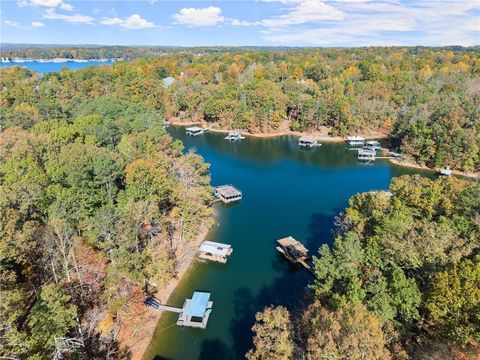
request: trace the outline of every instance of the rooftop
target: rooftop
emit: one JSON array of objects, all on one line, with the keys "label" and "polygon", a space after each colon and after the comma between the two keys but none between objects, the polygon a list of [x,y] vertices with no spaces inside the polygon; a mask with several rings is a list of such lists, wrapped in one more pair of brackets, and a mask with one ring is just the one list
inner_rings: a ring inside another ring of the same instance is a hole
[{"label": "rooftop", "polygon": [[210,293],[202,292],[194,292],[191,301],[187,310],[187,314],[188,316],[199,317],[204,317],[208,304],[210,297]]},{"label": "rooftop", "polygon": [[298,251],[304,253],[308,252],[308,249],[302,244],[296,240],[291,236],[289,236],[278,240],[277,241],[281,246],[287,248],[287,247],[294,248]]},{"label": "rooftop", "polygon": [[223,197],[233,197],[240,196],[242,195],[241,191],[237,189],[231,185],[224,185],[216,188],[217,193],[218,193]]},{"label": "rooftop", "polygon": [[304,142],[313,143],[317,141],[315,138],[311,137],[308,137],[304,136],[306,137],[301,137],[299,140],[299,142]]},{"label": "rooftop", "polygon": [[186,130],[187,131],[192,131],[197,132],[195,131],[200,131],[205,130],[201,127],[195,126],[191,127],[187,127]]},{"label": "rooftop", "polygon": [[215,242],[205,241],[204,241],[200,247],[199,249],[200,251],[208,253],[219,256],[227,256],[231,247],[231,245],[224,244]]},{"label": "rooftop", "polygon": [[166,77],[162,79],[163,82],[165,86],[168,86],[172,84],[176,81],[176,79],[172,77]]}]

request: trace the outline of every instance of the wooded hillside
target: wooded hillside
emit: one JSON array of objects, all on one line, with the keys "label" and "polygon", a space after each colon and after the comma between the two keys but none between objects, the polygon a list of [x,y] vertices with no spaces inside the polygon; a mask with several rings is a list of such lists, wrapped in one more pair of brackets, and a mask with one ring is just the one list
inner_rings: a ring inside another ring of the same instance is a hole
[{"label": "wooded hillside", "polygon": [[[357,49],[310,49],[286,51],[251,51],[197,55],[190,53],[179,53],[104,66],[41,76],[19,69],[2,69],[2,123],[6,125],[18,124],[27,128],[37,121],[51,119],[70,119],[75,108],[86,107],[91,99],[105,97],[129,101],[143,106],[170,121],[204,121],[215,124],[219,127],[243,129],[252,132],[270,132],[286,125],[292,130],[314,131],[328,126],[332,135],[344,135],[370,131],[381,132],[391,136],[392,146],[418,163],[432,167],[447,167],[470,172],[480,170],[480,54],[472,49],[451,50],[422,48],[361,48]],[[164,86],[162,79],[169,75],[177,80],[170,86]]]}]

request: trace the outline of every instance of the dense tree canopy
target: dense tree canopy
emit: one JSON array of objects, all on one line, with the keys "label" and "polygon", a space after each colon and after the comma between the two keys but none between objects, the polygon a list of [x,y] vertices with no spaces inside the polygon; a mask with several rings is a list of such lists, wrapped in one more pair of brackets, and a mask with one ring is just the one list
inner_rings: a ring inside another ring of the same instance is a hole
[{"label": "dense tree canopy", "polygon": [[[480,57],[475,49],[377,48],[360,48],[356,49],[309,49],[285,51],[237,49],[231,52],[226,50],[213,53],[178,53],[74,71],[65,70],[40,76],[27,70],[19,68],[1,70],[2,102],[0,121],[6,126],[15,125],[27,128],[44,119],[66,120],[75,115],[99,114],[106,120],[122,112],[125,122],[116,125],[135,127],[136,117],[143,111],[142,118],[184,121],[205,121],[224,128],[238,128],[253,132],[266,132],[289,129],[303,131],[329,130],[332,135],[344,135],[372,131],[389,135],[393,146],[418,163],[433,167],[448,167],[471,172],[480,170]],[[167,87],[161,80],[168,75],[177,80]],[[107,136],[111,125],[105,124],[104,135]],[[117,101],[112,105],[112,99],[127,101],[123,104]]]},{"label": "dense tree canopy", "polygon": [[153,110],[143,108],[141,104],[107,98],[99,98],[76,110],[70,110],[59,118],[38,121],[27,126],[10,126],[0,134],[0,271],[2,297],[0,314],[0,357],[30,359],[41,359],[73,353],[79,358],[122,358],[117,342],[118,331],[135,313],[144,310],[142,288],[145,281],[160,288],[174,276],[183,265],[185,253],[191,253],[189,243],[211,220],[212,211],[209,205],[211,193],[208,165],[195,153],[182,154],[182,145],[174,141],[164,132],[160,118],[153,116]]}]

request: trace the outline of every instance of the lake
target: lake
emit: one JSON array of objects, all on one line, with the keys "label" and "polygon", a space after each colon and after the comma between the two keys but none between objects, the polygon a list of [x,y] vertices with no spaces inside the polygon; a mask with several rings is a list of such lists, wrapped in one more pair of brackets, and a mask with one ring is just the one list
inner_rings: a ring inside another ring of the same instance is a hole
[{"label": "lake", "polygon": [[[195,137],[187,137],[183,127],[170,127],[168,131],[175,138],[184,142],[186,150],[193,147],[211,164],[212,185],[232,184],[243,191],[243,199],[238,204],[227,206],[216,204],[218,225],[213,228],[208,235],[207,240],[231,244],[234,250],[227,264],[194,262],[189,272],[182,280],[170,298],[168,304],[181,307],[185,299],[190,297],[195,290],[212,292],[213,310],[206,330],[183,328],[175,325],[177,314],[164,313],[158,323],[153,340],[145,356],[146,360],[242,359],[251,346],[251,328],[255,319],[255,313],[268,305],[284,305],[291,310],[301,307],[304,302],[307,286],[313,276],[304,269],[289,264],[275,251],[275,240],[290,235],[306,245],[312,254],[316,254],[320,244],[332,242],[332,232],[335,216],[347,206],[349,197],[356,193],[372,190],[388,189],[392,177],[420,172],[413,169],[396,166],[382,160],[370,165],[357,164],[356,153],[348,149],[345,144],[324,143],[321,147],[309,150],[298,149],[297,138],[287,136],[263,139],[248,137],[241,142],[233,143],[224,140],[225,134],[209,133]],[[431,172],[423,173],[428,176],[437,176]]]},{"label": "lake", "polygon": [[108,65],[112,64],[112,61],[99,61],[91,60],[93,61],[83,62],[68,61],[66,62],[42,62],[34,61],[16,62],[0,63],[0,67],[7,67],[20,66],[28,68],[30,70],[35,71],[39,73],[56,72],[60,71],[64,68],[67,68],[71,70],[75,70],[91,66]]}]

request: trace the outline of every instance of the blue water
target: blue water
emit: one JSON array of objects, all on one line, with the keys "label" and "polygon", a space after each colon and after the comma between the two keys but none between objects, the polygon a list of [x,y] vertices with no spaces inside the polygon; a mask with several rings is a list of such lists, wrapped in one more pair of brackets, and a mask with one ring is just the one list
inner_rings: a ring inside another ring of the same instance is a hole
[{"label": "blue water", "polygon": [[89,66],[93,66],[108,65],[112,64],[112,61],[96,61],[92,60],[87,62],[77,62],[71,61],[58,63],[54,62],[42,62],[34,61],[22,62],[18,62],[0,63],[0,67],[8,67],[19,66],[28,68],[30,70],[35,71],[42,74],[50,72],[58,72],[65,68],[67,68],[71,70],[75,70],[85,68]]},{"label": "blue water", "polygon": [[314,278],[306,270],[290,264],[275,251],[275,240],[290,235],[302,242],[314,255],[321,244],[332,242],[335,217],[348,205],[348,199],[356,193],[373,190],[387,190],[392,178],[405,174],[421,173],[426,176],[437,176],[433,173],[396,166],[382,159],[370,165],[358,164],[355,152],[348,150],[345,144],[324,144],[319,148],[309,150],[299,149],[295,137],[282,137],[262,139],[248,137],[241,142],[233,143],[224,140],[225,134],[209,133],[195,137],[186,137],[184,128],[170,126],[169,131],[174,138],[182,141],[187,149],[194,148],[211,166],[212,185],[233,184],[243,191],[243,198],[240,203],[231,206],[215,205],[218,223],[207,236],[207,240],[231,244],[234,250],[227,264],[195,262],[169,299],[159,299],[173,306],[179,306],[195,291],[209,291],[214,304],[208,327],[204,330],[179,327],[175,325],[178,314],[166,313],[162,315],[144,360],[235,360],[244,359],[244,355],[252,345],[251,328],[255,320],[255,313],[270,304],[286,306],[291,311],[301,308],[308,294],[307,285]]}]

